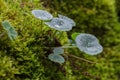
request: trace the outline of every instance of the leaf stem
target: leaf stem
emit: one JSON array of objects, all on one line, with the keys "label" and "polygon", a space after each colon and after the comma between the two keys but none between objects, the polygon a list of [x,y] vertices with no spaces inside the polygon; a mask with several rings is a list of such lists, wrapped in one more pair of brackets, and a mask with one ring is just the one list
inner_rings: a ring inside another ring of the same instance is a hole
[{"label": "leaf stem", "polygon": [[63,48],[77,48],[77,46],[60,46]]},{"label": "leaf stem", "polygon": [[69,57],[70,57],[80,60],[93,64],[96,64],[96,62],[93,62],[84,58],[81,58],[67,53],[64,53]]}]

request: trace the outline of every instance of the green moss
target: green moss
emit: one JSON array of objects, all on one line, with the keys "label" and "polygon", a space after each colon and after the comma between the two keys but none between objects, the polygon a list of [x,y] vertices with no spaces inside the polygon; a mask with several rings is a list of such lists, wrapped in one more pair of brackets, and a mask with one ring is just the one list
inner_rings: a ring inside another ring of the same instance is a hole
[{"label": "green moss", "polygon": [[14,66],[15,63],[16,62],[9,57],[5,55],[5,52],[0,51],[0,54],[3,54],[1,55],[0,56],[0,60],[1,58],[0,63],[0,79],[3,80],[7,80],[14,79],[15,75],[13,74],[19,74],[19,72],[15,65]]},{"label": "green moss", "polygon": [[5,7],[6,9],[6,5],[4,1],[2,0],[0,0],[0,8],[1,12]]},{"label": "green moss", "polygon": [[[31,10],[36,9],[46,9],[44,8],[43,8],[40,2],[36,1],[35,2],[27,1],[21,2],[17,1],[13,1],[9,0],[10,1],[3,2],[8,6],[4,9],[2,9],[2,11],[0,14],[0,22],[5,21],[3,20],[8,20],[13,27],[14,25],[14,27],[18,34],[18,36],[16,40],[12,41],[7,37],[7,34],[3,34],[5,35],[1,37],[0,42],[0,48],[1,54],[0,52],[1,58],[0,75],[0,79],[5,80],[30,80],[28,79],[37,80],[55,80],[54,76],[56,76],[58,77],[58,80],[59,80],[60,77],[65,76],[61,73],[63,72],[57,71],[58,67],[57,68],[58,64],[56,64],[50,61],[47,57],[51,52],[49,47],[58,46],[60,46],[65,41],[58,41],[58,43],[55,42],[50,39],[50,35],[53,39],[55,37],[51,36],[54,32],[55,30],[49,28],[45,25],[40,22],[42,21],[37,19],[31,14]],[[1,25],[0,27],[1,29],[1,33],[4,32],[4,31]],[[56,35],[56,36],[60,37],[57,35]],[[4,55],[4,56],[1,55],[5,54]],[[60,74],[62,75],[58,75]],[[58,44],[59,42],[59,45]],[[3,65],[5,66],[2,66]]]}]

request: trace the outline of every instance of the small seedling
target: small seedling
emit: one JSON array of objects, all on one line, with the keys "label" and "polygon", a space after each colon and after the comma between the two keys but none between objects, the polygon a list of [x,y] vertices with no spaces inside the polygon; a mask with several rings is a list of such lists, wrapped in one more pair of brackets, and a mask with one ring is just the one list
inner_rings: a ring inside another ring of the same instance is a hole
[{"label": "small seedling", "polygon": [[[64,49],[62,48],[72,48],[77,47],[82,51],[90,55],[95,55],[101,53],[103,50],[103,48],[99,43],[98,39],[94,36],[90,34],[80,33],[75,33],[77,32],[73,33],[71,36],[73,41],[74,39],[75,44],[71,46],[63,46],[56,48],[53,49],[53,53],[49,55],[48,56],[49,59],[54,62],[60,63],[60,64],[65,62],[64,58],[60,55],[64,53]],[[53,18],[53,17],[49,12],[41,10],[33,10],[32,13],[35,17],[40,19],[43,20],[48,20],[50,21],[45,21],[44,24],[48,25],[48,27],[52,28],[58,31],[69,31],[73,29],[71,28],[77,24],[74,22],[75,21],[65,16],[59,14],[58,17]]]}]

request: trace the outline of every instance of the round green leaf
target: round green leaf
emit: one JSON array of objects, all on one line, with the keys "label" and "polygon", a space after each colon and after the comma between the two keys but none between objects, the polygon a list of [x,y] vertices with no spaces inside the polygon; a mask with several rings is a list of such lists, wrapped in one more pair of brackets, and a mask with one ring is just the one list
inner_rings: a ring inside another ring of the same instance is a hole
[{"label": "round green leaf", "polygon": [[53,54],[54,53],[50,54],[49,53],[48,57],[51,61],[62,64],[63,62],[64,64],[65,60],[61,55]]}]

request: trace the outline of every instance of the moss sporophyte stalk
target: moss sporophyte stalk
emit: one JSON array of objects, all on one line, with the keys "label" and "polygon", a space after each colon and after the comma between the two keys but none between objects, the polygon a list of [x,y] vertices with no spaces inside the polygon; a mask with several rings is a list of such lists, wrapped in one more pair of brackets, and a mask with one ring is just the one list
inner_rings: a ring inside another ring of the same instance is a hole
[{"label": "moss sporophyte stalk", "polygon": [[[103,50],[102,46],[99,43],[98,39],[94,36],[90,34],[83,33],[79,33],[81,34],[75,36],[75,45],[77,46],[66,46],[62,47],[62,46],[57,48],[57,47],[53,49],[53,53],[49,54],[48,57],[51,61],[55,62],[60,63],[60,64],[65,62],[64,56],[63,58],[61,54],[62,53],[63,55],[64,51],[64,48],[71,48],[78,47],[81,51],[86,53],[90,55],[95,55],[101,53]],[[58,17],[55,17],[55,18],[48,12],[44,10],[32,10],[32,14],[37,18],[44,21],[43,23],[47,25],[49,25],[47,26],[56,30],[56,31],[51,38],[52,38],[56,37],[54,36],[57,32],[58,30],[58,32],[61,31],[69,31],[73,29],[71,28],[77,24],[71,19],[65,16],[58,14]]]}]

